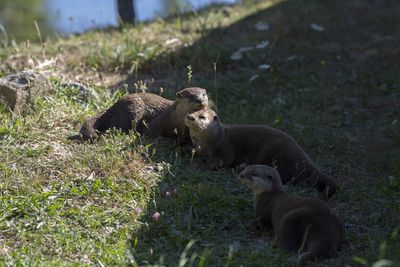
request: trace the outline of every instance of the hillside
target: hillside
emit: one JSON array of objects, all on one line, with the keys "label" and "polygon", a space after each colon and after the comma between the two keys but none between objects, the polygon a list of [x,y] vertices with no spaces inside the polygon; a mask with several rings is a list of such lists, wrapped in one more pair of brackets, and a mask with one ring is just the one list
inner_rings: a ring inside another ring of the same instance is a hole
[{"label": "hillside", "polygon": [[[236,180],[231,170],[203,171],[195,167],[200,160],[196,154],[192,160],[190,147],[179,147],[175,141],[161,138],[155,140],[134,134],[110,133],[96,143],[76,143],[66,138],[77,133],[84,119],[104,109],[129,92],[150,91],[174,100],[175,91],[188,86],[199,86],[208,89],[223,123],[264,124],[281,129],[294,137],[319,167],[336,178],[342,189],[327,203],[346,226],[347,242],[336,257],[310,266],[372,266],[376,261],[386,260],[394,266],[400,266],[400,194],[400,4],[396,1],[272,0],[234,6],[213,7],[200,12],[139,25],[92,32],[74,37],[43,40],[43,44],[21,44],[0,49],[0,77],[33,67],[49,75],[56,91],[54,95],[38,99],[33,109],[24,117],[14,118],[3,107],[0,111],[0,265],[56,265],[205,266],[293,266],[297,255],[284,253],[270,245],[270,238],[251,231],[249,226],[253,215],[251,192]],[[61,86],[64,81],[80,82],[92,88],[97,96],[86,100],[74,89]],[[287,185],[287,190],[295,194],[314,197],[316,193],[311,189]],[[158,221],[153,217],[156,212],[161,213]]]}]

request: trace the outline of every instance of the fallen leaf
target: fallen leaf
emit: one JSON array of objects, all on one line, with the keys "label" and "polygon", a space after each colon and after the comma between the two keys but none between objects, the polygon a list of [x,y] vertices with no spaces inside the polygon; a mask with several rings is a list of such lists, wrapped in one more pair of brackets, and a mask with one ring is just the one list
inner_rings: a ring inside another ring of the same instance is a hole
[{"label": "fallen leaf", "polygon": [[258,78],[260,76],[257,74],[253,75],[249,80],[249,82],[251,82]]},{"label": "fallen leaf", "polygon": [[313,22],[310,26],[310,28],[316,31],[321,32],[325,30],[325,28],[321,25],[314,23]]},{"label": "fallen leaf", "polygon": [[257,50],[258,49],[262,49],[265,48],[269,45],[269,41],[267,40],[265,41],[263,41],[256,45]]},{"label": "fallen leaf", "polygon": [[255,23],[255,27],[257,30],[264,31],[269,30],[270,27],[268,23],[259,21],[259,23],[258,21],[256,25]]},{"label": "fallen leaf", "polygon": [[263,70],[270,69],[271,66],[267,64],[263,64],[259,66],[259,69],[265,69]]}]

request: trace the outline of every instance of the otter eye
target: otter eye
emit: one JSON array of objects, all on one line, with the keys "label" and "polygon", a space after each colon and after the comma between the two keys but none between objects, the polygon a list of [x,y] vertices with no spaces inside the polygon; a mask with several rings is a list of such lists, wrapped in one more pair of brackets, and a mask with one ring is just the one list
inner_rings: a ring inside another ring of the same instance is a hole
[{"label": "otter eye", "polygon": [[253,174],[249,177],[251,177],[252,180],[253,178],[253,180],[258,178],[258,176]]},{"label": "otter eye", "polygon": [[206,119],[206,117],[202,115],[198,117],[203,120],[204,119]]},{"label": "otter eye", "polygon": [[273,177],[271,175],[267,175],[266,178],[268,180],[272,180]]}]

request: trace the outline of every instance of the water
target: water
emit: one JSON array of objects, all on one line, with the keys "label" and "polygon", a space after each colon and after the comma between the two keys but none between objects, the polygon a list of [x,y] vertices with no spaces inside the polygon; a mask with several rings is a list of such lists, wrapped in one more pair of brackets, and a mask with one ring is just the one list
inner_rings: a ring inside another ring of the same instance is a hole
[{"label": "water", "polygon": [[[46,16],[51,27],[61,34],[68,35],[75,33],[81,33],[91,29],[101,28],[109,26],[118,26],[118,20],[116,0],[77,0],[73,1],[67,0],[45,0]],[[152,20],[158,17],[164,17],[173,14],[186,12],[193,9],[197,10],[212,4],[233,4],[239,2],[238,0],[135,0],[136,21],[145,21]]]}]

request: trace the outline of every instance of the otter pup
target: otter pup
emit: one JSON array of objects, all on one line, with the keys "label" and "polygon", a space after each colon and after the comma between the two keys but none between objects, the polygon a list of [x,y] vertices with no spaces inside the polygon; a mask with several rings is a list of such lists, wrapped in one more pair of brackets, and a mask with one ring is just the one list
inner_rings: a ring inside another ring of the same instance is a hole
[{"label": "otter pup", "polygon": [[250,164],[265,164],[271,166],[276,166],[282,177],[284,183],[291,181],[294,183],[302,182],[306,182],[317,188],[321,193],[323,198],[329,198],[335,193],[337,186],[333,179],[321,172],[311,161],[302,149],[293,138],[280,130],[265,126],[257,125],[223,125],[220,121],[216,113],[208,108],[189,113],[185,116],[185,124],[189,129],[191,141],[197,151],[206,158],[208,167],[212,169],[219,167],[227,167],[239,165],[243,163]]},{"label": "otter pup", "polygon": [[[149,93],[134,93],[123,97],[108,109],[99,114],[89,118],[85,121],[81,127],[80,132],[83,140],[94,140],[98,138],[100,134],[109,129],[115,128],[127,132],[135,126],[135,130],[139,133],[146,133],[153,137],[158,136],[173,136],[174,129],[179,133],[188,132],[183,123],[184,117],[187,112],[202,109],[208,105],[208,100],[205,89],[193,87],[182,90],[176,93],[177,98],[175,102],[164,98],[155,94]],[[168,120],[157,120],[157,123],[151,123],[156,118],[161,115]],[[150,128],[146,128],[150,122]]]},{"label": "otter pup", "polygon": [[343,238],[343,227],[337,218],[324,203],[316,199],[304,198],[288,195],[284,190],[280,175],[275,169],[265,165],[249,165],[239,175],[239,179],[250,188],[254,191],[254,196],[255,219],[261,230],[273,229],[274,240],[279,248],[287,252],[298,251],[302,253],[298,258],[298,264],[302,266],[309,260],[316,260],[322,258],[329,258],[335,256],[338,248]]}]

